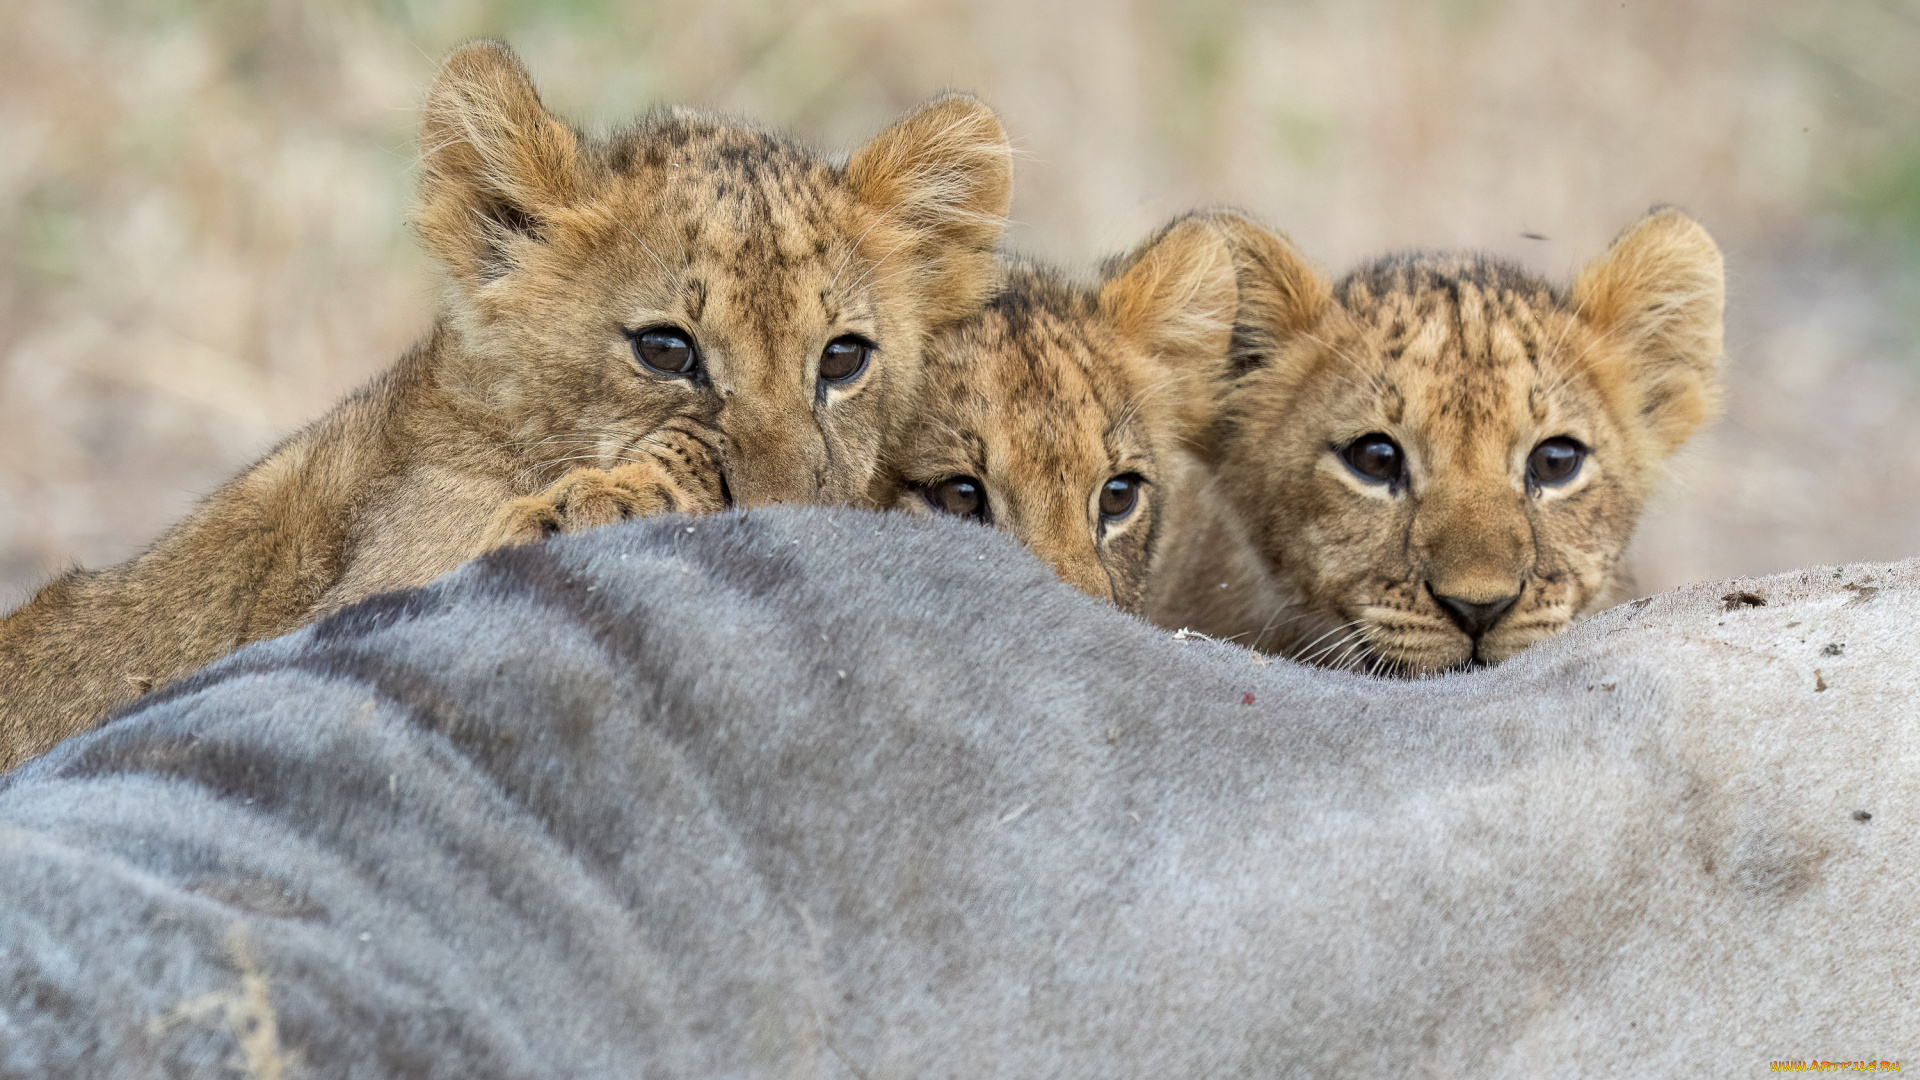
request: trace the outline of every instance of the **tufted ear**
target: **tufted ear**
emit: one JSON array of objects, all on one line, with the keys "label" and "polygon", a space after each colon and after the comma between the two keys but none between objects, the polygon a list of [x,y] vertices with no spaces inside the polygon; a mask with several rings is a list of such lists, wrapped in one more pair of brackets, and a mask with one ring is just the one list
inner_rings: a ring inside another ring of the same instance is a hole
[{"label": "tufted ear", "polygon": [[453,52],[444,63],[426,102],[420,137],[422,169],[415,223],[427,246],[461,285],[470,287],[498,278],[512,269],[515,245],[540,239],[549,214],[576,200],[580,183],[578,135],[544,108],[524,66],[508,47],[498,42],[475,42]]},{"label": "tufted ear", "polygon": [[1140,348],[1150,365],[1148,400],[1159,398],[1169,403],[1181,440],[1203,448],[1214,418],[1217,397],[1225,386],[1239,294],[1233,252],[1226,236],[1205,215],[1179,218],[1111,267],[1097,297],[1100,308],[1119,334]]},{"label": "tufted ear", "polygon": [[1572,292],[1579,317],[1619,346],[1636,412],[1651,428],[1665,454],[1675,451],[1697,428],[1720,412],[1723,352],[1724,272],[1721,252],[1703,227],[1677,210],[1658,207],[1582,271]]},{"label": "tufted ear", "polygon": [[1331,283],[1310,264],[1286,236],[1236,211],[1216,210],[1206,216],[1227,238],[1233,250],[1240,287],[1239,309],[1236,317],[1232,355],[1232,374],[1237,376],[1268,362],[1287,339],[1311,329],[1325,316],[1331,300]]},{"label": "tufted ear", "polygon": [[985,104],[967,95],[949,95],[936,99],[878,135],[852,157],[845,174],[857,198],[879,213],[887,229],[870,231],[869,242],[878,244],[874,257],[903,264],[912,275],[915,294],[928,306],[930,325],[939,326],[971,316],[983,304],[996,278],[993,251],[1004,225],[1010,202],[1011,147],[997,117]]}]

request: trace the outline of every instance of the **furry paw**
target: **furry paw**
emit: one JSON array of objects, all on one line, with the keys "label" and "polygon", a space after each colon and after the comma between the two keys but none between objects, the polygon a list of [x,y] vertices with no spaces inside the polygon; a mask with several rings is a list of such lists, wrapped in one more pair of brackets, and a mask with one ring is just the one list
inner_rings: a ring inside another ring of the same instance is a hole
[{"label": "furry paw", "polygon": [[720,511],[725,505],[717,468],[713,468],[712,455],[667,449],[654,456],[607,469],[587,468],[572,470],[539,494],[510,501],[503,507],[493,523],[490,547],[522,544],[563,532],[574,532],[616,522],[664,513],[700,514]]}]

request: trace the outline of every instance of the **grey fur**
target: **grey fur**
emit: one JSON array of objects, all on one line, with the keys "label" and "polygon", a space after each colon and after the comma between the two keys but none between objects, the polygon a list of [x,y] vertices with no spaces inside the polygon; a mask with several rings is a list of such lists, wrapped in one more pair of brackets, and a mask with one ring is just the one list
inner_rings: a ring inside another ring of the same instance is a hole
[{"label": "grey fur", "polygon": [[45,1076],[1442,1076],[1749,1074],[1776,1058],[1916,1058],[1920,793],[1919,564],[1823,569],[1666,595],[1610,611],[1497,669],[1410,684],[1263,662],[1239,647],[1169,636],[1069,589],[1000,535],[964,524],[812,509],[690,520],[670,518],[493,554],[426,589],[378,598],[293,635],[246,649],[0,780],[0,1076]]}]

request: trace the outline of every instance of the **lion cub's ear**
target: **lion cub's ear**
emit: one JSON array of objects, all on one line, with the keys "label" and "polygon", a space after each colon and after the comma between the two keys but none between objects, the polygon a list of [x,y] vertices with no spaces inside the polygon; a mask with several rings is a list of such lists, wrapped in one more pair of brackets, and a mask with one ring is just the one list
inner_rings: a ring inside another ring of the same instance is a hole
[{"label": "lion cub's ear", "polygon": [[500,277],[511,269],[514,244],[540,238],[550,213],[575,201],[580,183],[578,136],[544,107],[524,66],[506,44],[480,41],[458,49],[444,62],[426,103],[420,138],[423,165],[415,223],[427,245],[460,284],[470,287]]},{"label": "lion cub's ear", "polygon": [[1298,250],[1286,236],[1238,212],[1219,210],[1209,212],[1206,218],[1227,236],[1234,252],[1240,288],[1239,309],[1236,320],[1231,374],[1237,376],[1269,363],[1291,338],[1311,330],[1326,316],[1331,302],[1332,285]]},{"label": "lion cub's ear", "polygon": [[1616,344],[1637,416],[1650,427],[1664,453],[1672,453],[1703,423],[1717,415],[1721,405],[1721,370],[1723,358],[1724,274],[1722,254],[1704,228],[1678,210],[1658,208],[1616,240],[1607,252],[1584,268],[1572,289],[1577,316]]},{"label": "lion cub's ear", "polygon": [[852,157],[845,172],[856,197],[879,214],[879,220],[863,239],[874,258],[889,261],[889,272],[907,274],[908,293],[918,298],[932,327],[968,318],[982,306],[995,281],[994,251],[1009,211],[1011,184],[1011,146],[996,116],[985,104],[965,94],[939,97],[878,135]]},{"label": "lion cub's ear", "polygon": [[1165,402],[1181,440],[1204,450],[1219,394],[1224,389],[1239,297],[1233,252],[1226,236],[1205,216],[1177,219],[1131,254],[1112,265],[1097,297],[1101,310],[1119,334],[1137,346],[1153,368],[1145,374],[1147,402]]}]

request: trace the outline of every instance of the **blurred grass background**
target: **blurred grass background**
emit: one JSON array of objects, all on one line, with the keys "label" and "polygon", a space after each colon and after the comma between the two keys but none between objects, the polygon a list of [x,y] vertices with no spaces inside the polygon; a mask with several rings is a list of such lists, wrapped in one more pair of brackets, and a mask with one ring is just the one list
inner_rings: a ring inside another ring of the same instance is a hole
[{"label": "blurred grass background", "polygon": [[1920,1],[1912,0],[1326,0],[1093,3],[1086,0],[743,0],[737,3],[492,0],[9,0],[0,10],[0,606],[9,606],[59,568],[126,558],[233,472],[400,354],[430,322],[432,273],[405,227],[417,106],[443,51],[472,35],[504,36],[527,58],[552,107],[589,126],[613,124],[663,100],[744,112],[843,150],[940,88],[975,89],[999,108],[1019,147],[1013,246],[1080,262],[1128,245],[1164,217],[1198,203],[1237,203],[1283,227],[1331,271],[1394,247],[1476,246],[1563,278],[1654,202],[1684,205],[1719,237],[1730,259],[1730,416],[1690,451],[1634,546],[1643,587],[1807,564],[1920,553]]}]

